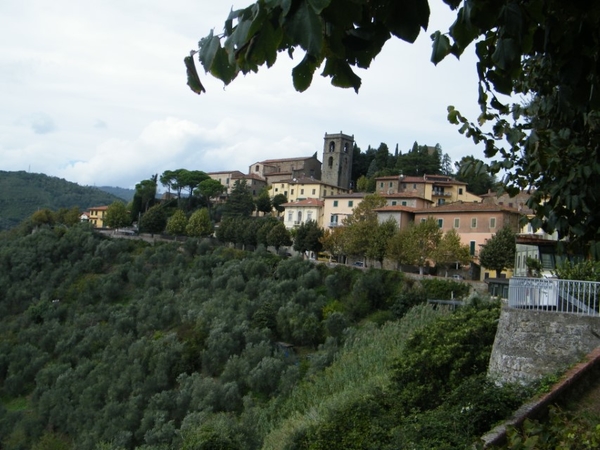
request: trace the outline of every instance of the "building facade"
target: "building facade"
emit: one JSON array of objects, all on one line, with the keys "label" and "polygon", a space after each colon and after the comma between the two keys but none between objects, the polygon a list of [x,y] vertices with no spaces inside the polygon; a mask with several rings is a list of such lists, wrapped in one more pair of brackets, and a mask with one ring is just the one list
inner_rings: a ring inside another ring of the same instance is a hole
[{"label": "building facade", "polygon": [[283,217],[284,218],[283,222],[287,229],[295,228],[311,220],[316,222],[319,227],[323,227],[323,201],[315,198],[305,198],[307,199],[298,200],[282,204],[285,209]]},{"label": "building facade", "polygon": [[399,176],[388,176],[376,178],[376,191],[382,195],[398,194],[399,193],[411,195],[429,200],[437,205],[441,205],[460,201],[465,202],[481,202],[481,197],[468,192],[466,188],[467,184],[445,175],[425,175],[421,177],[397,175]]}]

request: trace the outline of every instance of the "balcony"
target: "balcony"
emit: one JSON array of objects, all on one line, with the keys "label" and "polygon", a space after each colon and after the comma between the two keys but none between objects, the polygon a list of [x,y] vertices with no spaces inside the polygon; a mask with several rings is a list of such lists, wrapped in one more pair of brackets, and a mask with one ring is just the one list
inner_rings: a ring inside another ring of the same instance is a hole
[{"label": "balcony", "polygon": [[592,282],[573,280],[530,278],[513,277],[509,281],[509,288],[508,305],[512,308],[549,311],[594,316],[599,316],[599,304],[600,282]]},{"label": "balcony", "polygon": [[452,197],[452,193],[451,192],[439,191],[435,191],[435,189],[432,193],[433,196]]}]

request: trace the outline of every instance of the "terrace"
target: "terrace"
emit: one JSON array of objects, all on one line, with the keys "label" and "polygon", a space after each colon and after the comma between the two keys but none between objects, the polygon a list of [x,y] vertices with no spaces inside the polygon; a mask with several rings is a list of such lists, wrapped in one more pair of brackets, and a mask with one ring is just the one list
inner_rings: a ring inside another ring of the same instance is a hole
[{"label": "terrace", "polygon": [[513,277],[509,281],[508,305],[512,308],[549,311],[584,315],[589,316],[599,316],[599,304],[600,282],[594,282],[573,280]]}]

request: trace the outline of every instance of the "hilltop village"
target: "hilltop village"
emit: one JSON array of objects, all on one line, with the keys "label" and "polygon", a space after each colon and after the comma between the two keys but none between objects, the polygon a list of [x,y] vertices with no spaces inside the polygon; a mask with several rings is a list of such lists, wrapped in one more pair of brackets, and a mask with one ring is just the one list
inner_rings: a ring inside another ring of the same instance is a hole
[{"label": "hilltop village", "polygon": [[[523,192],[512,198],[505,194],[499,195],[493,190],[478,195],[469,191],[467,182],[461,181],[449,174],[433,174],[405,175],[396,169],[397,174],[386,174],[372,177],[370,187],[360,186],[361,180],[353,179],[354,136],[342,133],[326,134],[323,139],[322,162],[316,155],[258,161],[250,165],[245,174],[240,169],[206,173],[208,177],[222,186],[219,194],[209,200],[216,205],[226,202],[236,187],[242,186],[255,200],[267,192],[269,199],[268,207],[255,215],[271,215],[273,205],[279,206],[273,212],[291,234],[308,223],[314,223],[326,235],[338,232],[343,228],[366,197],[377,195],[378,201],[368,207],[379,225],[390,222],[398,232],[430,220],[435,221],[442,237],[449,232],[458,234],[464,255],[456,258],[454,264],[445,264],[455,276],[478,280],[528,274],[527,258],[537,259],[547,270],[554,267],[554,238],[540,231],[534,232],[530,225],[520,226],[521,219],[532,212],[525,206],[529,195]],[[503,267],[483,267],[479,258],[482,247],[503,228],[509,228],[517,237],[517,245],[511,254],[515,264],[505,263]],[[382,266],[396,267],[403,263],[411,264],[410,258],[393,257],[389,252],[381,258],[355,251],[350,255],[342,250],[335,255],[342,262],[362,261],[365,256],[380,260]],[[91,208],[85,217],[98,227],[104,227],[103,219],[108,207]],[[160,181],[169,187],[169,192],[163,196],[163,200],[175,198],[175,194],[170,192],[171,185],[164,179],[166,171]],[[423,266],[436,266],[434,258],[425,254]],[[422,146],[432,155],[438,148]],[[182,189],[181,184],[178,188],[178,198]]]}]

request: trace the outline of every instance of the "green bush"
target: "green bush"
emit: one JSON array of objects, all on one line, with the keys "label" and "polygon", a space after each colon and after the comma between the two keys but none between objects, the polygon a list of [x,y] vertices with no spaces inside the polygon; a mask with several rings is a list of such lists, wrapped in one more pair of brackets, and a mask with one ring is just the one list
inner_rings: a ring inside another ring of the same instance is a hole
[{"label": "green bush", "polygon": [[458,309],[453,315],[440,318],[437,322],[415,332],[408,340],[402,358],[398,361],[393,378],[396,393],[395,400],[401,416],[416,410],[424,411],[438,406],[443,400],[446,394],[454,389],[465,379],[473,375],[486,372],[496,331],[500,310],[500,302],[481,302]]},{"label": "green bush", "polygon": [[421,280],[421,284],[424,290],[427,299],[447,300],[467,297],[470,291],[469,284],[452,280],[432,278],[433,279],[425,279]]}]

